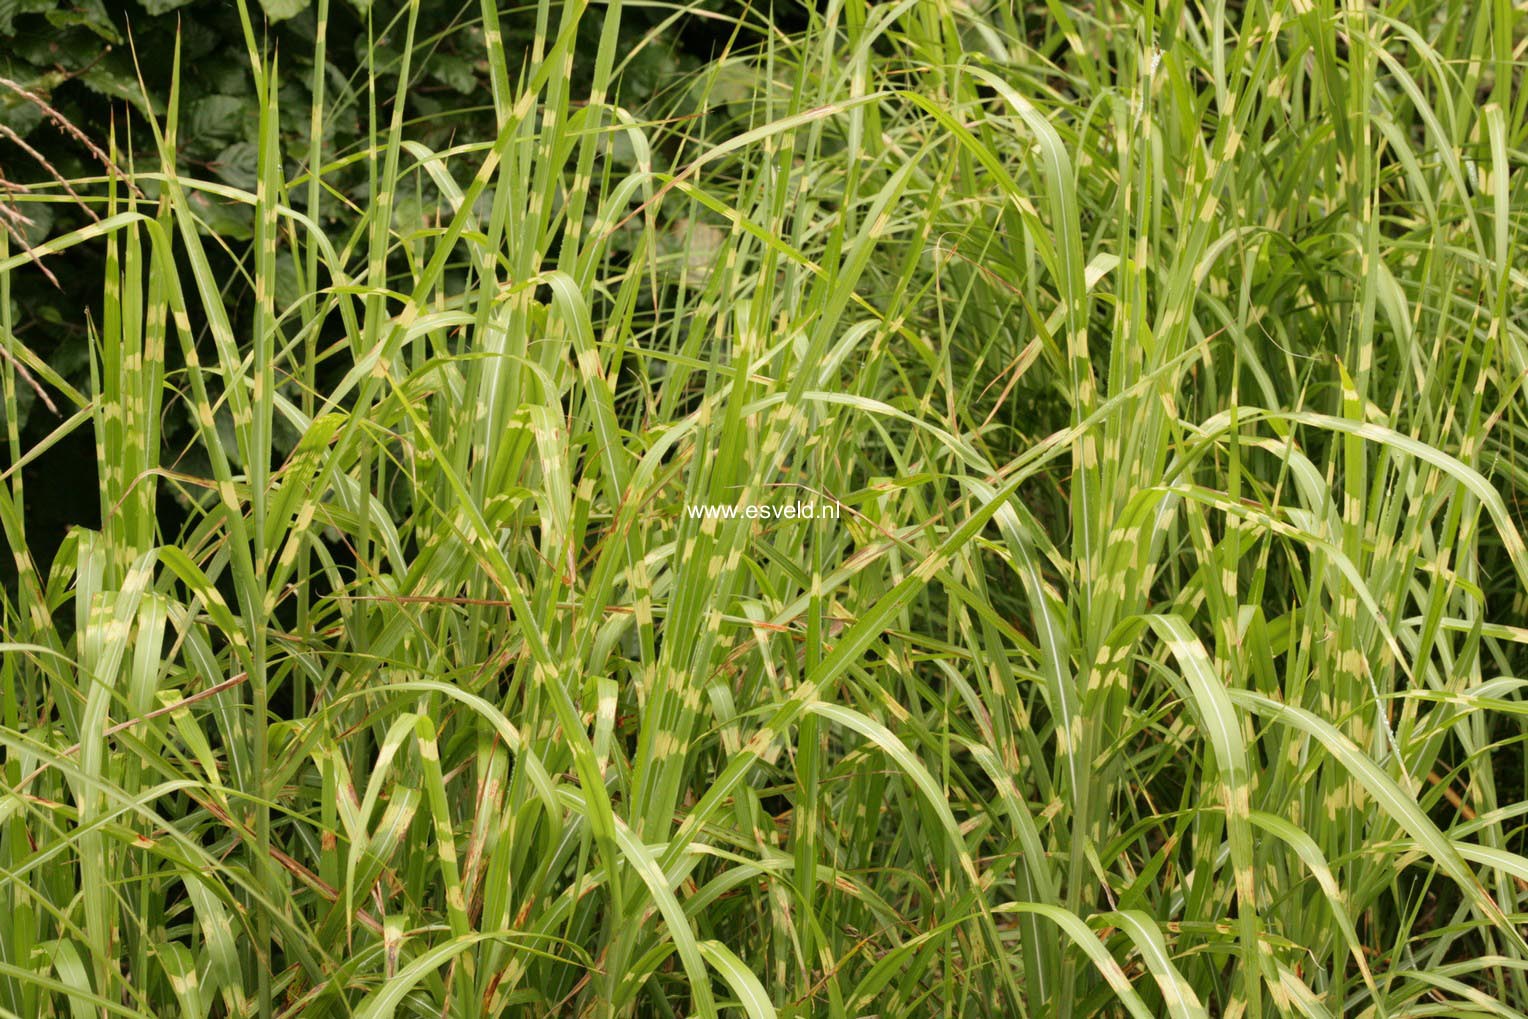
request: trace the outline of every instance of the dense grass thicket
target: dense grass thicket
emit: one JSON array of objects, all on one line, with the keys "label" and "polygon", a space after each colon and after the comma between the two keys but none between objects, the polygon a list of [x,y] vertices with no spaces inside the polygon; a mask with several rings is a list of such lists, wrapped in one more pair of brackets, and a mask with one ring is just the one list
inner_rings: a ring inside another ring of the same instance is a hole
[{"label": "dense grass thicket", "polygon": [[[284,149],[282,125],[306,118],[319,140],[332,96],[315,73],[303,109],[283,107],[285,54],[264,44],[259,10],[239,3],[259,111],[248,187],[202,177],[178,161],[179,89],[132,125],[154,148],[113,154],[110,174],[13,190],[8,216],[83,202],[89,223],[27,251],[0,231],[0,383],[6,408],[0,520],[17,572],[0,608],[0,1017],[262,1017],[1319,1017],[1521,1016],[1528,1012],[1527,642],[1528,352],[1528,10],[1513,0],[1163,0],[1015,5],[989,0],[828,0],[796,19],[737,9],[712,63],[626,102],[623,2],[540,1],[529,53],[506,53],[492,0],[473,13],[498,133],[429,147],[403,115],[407,68],[365,95],[364,136],[344,153]],[[76,388],[17,334],[11,287],[79,264],[104,251],[99,303],[78,313],[91,338],[91,386]],[[43,457],[75,435],[94,435],[101,520],[44,557],[28,544]],[[703,517],[687,506],[837,506],[835,516]],[[229,241],[207,219],[227,206],[248,208],[253,239]],[[417,51],[418,0],[388,30],[402,61]],[[52,407],[46,438],[23,443],[14,409]],[[654,45],[692,14],[642,5]],[[315,47],[328,46],[328,0],[316,0]],[[342,207],[359,166],[369,200]]]}]

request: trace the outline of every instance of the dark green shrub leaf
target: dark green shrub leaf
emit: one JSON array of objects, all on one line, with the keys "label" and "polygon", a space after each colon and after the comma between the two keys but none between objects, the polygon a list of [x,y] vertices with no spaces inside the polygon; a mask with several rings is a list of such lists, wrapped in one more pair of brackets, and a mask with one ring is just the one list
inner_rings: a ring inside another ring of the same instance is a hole
[{"label": "dark green shrub leaf", "polygon": [[196,99],[189,107],[186,122],[186,141],[193,150],[199,149],[207,155],[217,152],[236,138],[245,137],[252,133],[246,114],[246,100],[238,96],[215,94]]},{"label": "dark green shrub leaf", "polygon": [[[80,77],[92,90],[102,95],[120,99],[130,103],[141,112],[148,112],[144,94],[127,58],[120,53],[110,53],[106,57],[91,65]],[[154,112],[162,112],[157,107]]]},{"label": "dark green shrub leaf", "polygon": [[233,143],[221,150],[213,164],[214,169],[219,178],[233,186],[253,191],[258,178],[258,150],[252,142],[240,140]]},{"label": "dark green shrub leaf", "polygon": [[45,13],[47,20],[56,27],[63,28],[80,26],[88,29],[109,42],[121,43],[121,37],[107,12],[101,0],[76,0],[76,2]]},{"label": "dark green shrub leaf", "polygon": [[190,3],[192,0],[138,0],[150,15],[161,15]]},{"label": "dark green shrub leaf", "polygon": [[261,5],[270,21],[278,21],[293,17],[305,10],[309,5],[308,0],[261,0]]},{"label": "dark green shrub leaf", "polygon": [[0,0],[0,34],[10,35],[13,31],[13,23],[15,18],[20,15],[48,12],[57,6],[57,0]]}]

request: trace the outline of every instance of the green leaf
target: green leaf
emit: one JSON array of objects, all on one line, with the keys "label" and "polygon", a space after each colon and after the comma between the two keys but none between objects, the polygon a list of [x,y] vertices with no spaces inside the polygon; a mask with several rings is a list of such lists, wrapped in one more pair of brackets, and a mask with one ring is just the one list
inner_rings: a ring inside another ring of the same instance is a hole
[{"label": "green leaf", "polygon": [[254,191],[258,177],[258,150],[254,144],[248,141],[241,140],[228,145],[219,152],[213,165],[218,177],[233,186],[248,191]]},{"label": "green leaf", "polygon": [[11,35],[14,30],[14,21],[17,16],[53,11],[58,6],[58,0],[0,0],[0,34]]},{"label": "green leaf", "polygon": [[270,21],[274,22],[283,20],[293,17],[307,9],[310,4],[310,0],[261,0],[261,5]]},{"label": "green leaf", "polygon": [[122,38],[107,12],[102,0],[71,0],[66,4],[46,13],[47,20],[56,28],[84,27],[109,43],[120,43]]},{"label": "green leaf", "polygon": [[193,0],[138,0],[144,8],[150,15],[161,15],[177,9],[193,2]]},{"label": "green leaf", "polygon": [[248,99],[240,96],[213,94],[198,99],[189,104],[184,123],[187,144],[206,145],[213,151],[246,134],[253,124],[254,111]]}]

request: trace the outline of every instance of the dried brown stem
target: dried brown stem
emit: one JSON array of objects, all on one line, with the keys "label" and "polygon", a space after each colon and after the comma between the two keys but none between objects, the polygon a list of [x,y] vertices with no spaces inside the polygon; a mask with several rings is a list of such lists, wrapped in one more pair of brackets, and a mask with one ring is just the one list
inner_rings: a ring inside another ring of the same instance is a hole
[{"label": "dried brown stem", "polygon": [[9,351],[8,345],[0,344],[0,353],[11,365],[55,417],[59,416],[58,409],[42,387],[34,378],[24,365]]},{"label": "dried brown stem", "polygon": [[0,76],[0,87],[6,88],[39,108],[59,130],[78,141],[106,168],[124,180],[129,188],[139,197],[143,197],[142,193],[131,181],[126,173],[93,141],[83,132],[40,96],[7,78]]},{"label": "dried brown stem", "polygon": [[99,216],[84,200],[74,188],[69,180],[65,177],[36,149],[27,142],[15,131],[4,124],[0,124],[0,136],[6,137],[29,155],[51,175],[87,214],[94,221],[99,221]]}]

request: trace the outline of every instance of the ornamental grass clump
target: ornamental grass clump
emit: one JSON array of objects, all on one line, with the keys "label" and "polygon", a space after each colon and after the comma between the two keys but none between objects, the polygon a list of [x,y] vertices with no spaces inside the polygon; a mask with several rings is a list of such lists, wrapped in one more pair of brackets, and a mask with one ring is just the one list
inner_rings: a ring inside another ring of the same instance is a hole
[{"label": "ornamental grass clump", "polygon": [[[744,9],[708,67],[636,106],[623,102],[622,4],[541,3],[527,60],[506,56],[497,5],[477,8],[497,133],[428,148],[404,114],[419,4],[387,30],[404,64],[392,96],[371,89],[362,144],[337,156],[283,149],[281,125],[301,116],[320,140],[331,94],[315,71],[309,108],[287,109],[281,62],[240,0],[259,109],[251,187],[204,179],[177,161],[178,92],[147,122],[155,151],[115,154],[107,175],[70,182],[99,217],[23,252],[0,234],[0,379],[7,408],[34,384],[59,408],[47,438],[26,444],[10,413],[0,523],[16,561],[0,649],[0,1016],[925,1017],[1516,1015],[1528,1008],[1523,710],[1528,333],[1523,12],[1508,3],[1048,5],[834,0],[782,20]],[[18,330],[10,280],[82,264],[105,252],[88,391],[68,385]],[[95,436],[101,526],[74,528],[48,562],[28,545],[29,467],[76,432]],[[371,201],[336,219],[326,176],[366,171]],[[254,237],[233,243],[208,226],[213,205],[248,209]],[[76,198],[55,184],[16,192],[17,210]],[[725,17],[697,3],[639,40],[655,48],[688,17]],[[328,0],[317,0],[314,67],[324,67]]]}]

